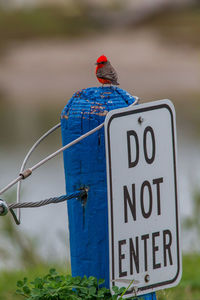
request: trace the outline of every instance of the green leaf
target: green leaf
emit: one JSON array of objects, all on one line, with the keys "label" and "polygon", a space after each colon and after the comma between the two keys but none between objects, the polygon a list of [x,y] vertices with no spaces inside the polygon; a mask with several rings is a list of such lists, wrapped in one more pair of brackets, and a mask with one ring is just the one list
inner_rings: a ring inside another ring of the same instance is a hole
[{"label": "green leaf", "polygon": [[24,293],[28,295],[30,294],[30,288],[28,286],[24,286],[23,289]]},{"label": "green leaf", "polygon": [[98,286],[97,282],[97,278],[96,278],[92,276],[91,275],[88,279],[88,285],[91,286],[92,286],[92,285],[97,287]]},{"label": "green leaf", "polygon": [[113,286],[112,289],[115,293],[116,294],[118,294],[119,290],[120,289],[116,286]]},{"label": "green leaf", "polygon": [[80,283],[81,282],[81,278],[82,277],[78,276],[74,278],[73,283],[76,285]]},{"label": "green leaf", "polygon": [[94,295],[95,297],[96,293],[96,287],[90,287],[89,290],[89,295]]},{"label": "green leaf", "polygon": [[118,299],[118,295],[113,295],[111,299],[113,300],[117,300]]},{"label": "green leaf", "polygon": [[120,293],[118,294],[122,294],[126,289],[125,287],[121,287],[118,292]]},{"label": "green leaf", "polygon": [[41,291],[39,289],[35,288],[33,288],[31,292],[31,295],[35,297],[39,297],[41,295]]},{"label": "green leaf", "polygon": [[[117,297],[111,296],[110,291],[104,287],[99,286],[105,282],[102,278],[98,281],[96,277],[90,276],[88,279],[85,275],[82,279],[80,276],[74,277],[70,275],[63,276],[58,274],[55,269],[50,269],[49,273],[42,277],[36,277],[30,284],[26,278],[22,281],[18,281],[17,285],[19,289],[15,292],[20,295],[25,296],[29,300],[92,300],[117,300]],[[119,294],[119,289],[115,286],[115,291]]]},{"label": "green leaf", "polygon": [[105,281],[104,279],[99,279],[98,284],[99,285],[101,285],[106,282]]},{"label": "green leaf", "polygon": [[24,284],[23,281],[19,280],[18,282],[17,280],[17,287],[23,287]]},{"label": "green leaf", "polygon": [[49,270],[49,274],[52,275],[57,275],[56,269],[52,268]]},{"label": "green leaf", "polygon": [[16,292],[17,294],[24,295],[24,292],[21,290],[17,289]]}]

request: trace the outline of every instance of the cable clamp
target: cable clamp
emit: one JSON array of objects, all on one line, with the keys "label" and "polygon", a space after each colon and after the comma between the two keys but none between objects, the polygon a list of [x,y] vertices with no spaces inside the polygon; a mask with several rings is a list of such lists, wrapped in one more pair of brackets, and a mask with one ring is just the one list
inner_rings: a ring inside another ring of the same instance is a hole
[{"label": "cable clamp", "polygon": [[26,170],[19,174],[19,176],[21,176],[23,180],[30,176],[32,174],[32,170],[30,169],[26,169]]},{"label": "cable clamp", "polygon": [[3,216],[7,214],[8,212],[8,207],[6,203],[6,202],[1,199],[0,200],[0,216]]},{"label": "cable clamp", "polygon": [[88,186],[84,186],[82,187],[78,190],[83,192],[81,196],[80,197],[81,202],[82,206],[85,206],[87,201],[89,188]]}]

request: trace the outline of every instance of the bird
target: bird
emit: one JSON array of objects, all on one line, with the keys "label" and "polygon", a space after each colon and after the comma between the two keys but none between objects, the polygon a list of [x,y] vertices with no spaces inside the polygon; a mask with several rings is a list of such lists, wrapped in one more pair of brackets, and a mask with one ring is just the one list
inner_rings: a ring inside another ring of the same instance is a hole
[{"label": "bird", "polygon": [[100,83],[102,83],[102,87],[105,84],[119,85],[118,81],[118,77],[116,72],[109,61],[105,55],[101,55],[97,60],[96,65],[96,76]]}]

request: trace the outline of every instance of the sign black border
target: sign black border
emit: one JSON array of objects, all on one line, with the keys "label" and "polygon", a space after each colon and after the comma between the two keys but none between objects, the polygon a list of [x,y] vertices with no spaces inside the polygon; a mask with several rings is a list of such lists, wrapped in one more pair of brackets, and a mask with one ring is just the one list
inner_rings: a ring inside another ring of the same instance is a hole
[{"label": "sign black border", "polygon": [[[109,120],[107,126],[107,136],[108,148],[109,170],[110,193],[111,223],[111,235],[112,247],[111,251],[112,255],[112,286],[115,286],[114,280],[115,280],[114,257],[114,236],[113,213],[113,204],[112,189],[113,191],[112,184],[112,178],[111,159],[110,136],[110,126],[113,119],[133,114],[140,113],[153,110],[165,108],[170,112],[171,120],[172,141],[173,149],[174,176],[175,194],[176,221],[177,246],[177,266],[178,266],[176,275],[173,279],[142,287],[139,288],[138,291],[143,291],[171,284],[176,281],[176,280],[179,275],[180,269],[180,265],[179,232],[178,206],[177,185],[177,180],[176,157],[175,134],[174,123],[173,112],[168,104],[164,103],[156,105],[140,108],[128,111],[120,112],[112,115]],[[128,292],[131,293],[133,292]]]}]

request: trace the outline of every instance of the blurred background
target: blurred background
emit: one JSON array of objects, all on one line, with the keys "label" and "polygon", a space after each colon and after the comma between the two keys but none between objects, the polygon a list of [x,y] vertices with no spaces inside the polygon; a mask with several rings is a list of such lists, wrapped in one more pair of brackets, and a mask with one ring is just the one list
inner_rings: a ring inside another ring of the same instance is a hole
[{"label": "blurred background", "polygon": [[[198,253],[200,249],[200,135],[200,0],[184,0],[42,0],[0,0],[0,173],[0,184],[1,188],[17,176],[24,156],[35,141],[46,131],[59,122],[60,113],[74,92],[83,88],[99,85],[94,74],[94,64],[98,56],[105,54],[118,72],[120,87],[141,98],[141,102],[170,98],[176,107],[177,121],[180,203],[182,230],[182,246],[185,253]],[[69,247],[66,203],[55,206],[49,206],[44,208],[22,210],[22,225],[16,227],[10,217],[0,219],[0,270],[26,267],[41,262],[48,265],[53,263],[65,265],[69,270]],[[23,184],[22,201],[35,201],[65,193],[65,186],[62,154],[38,170]],[[39,146],[29,163],[31,166],[61,146],[61,136],[59,130]],[[15,202],[15,188],[3,195],[4,200]]]}]

